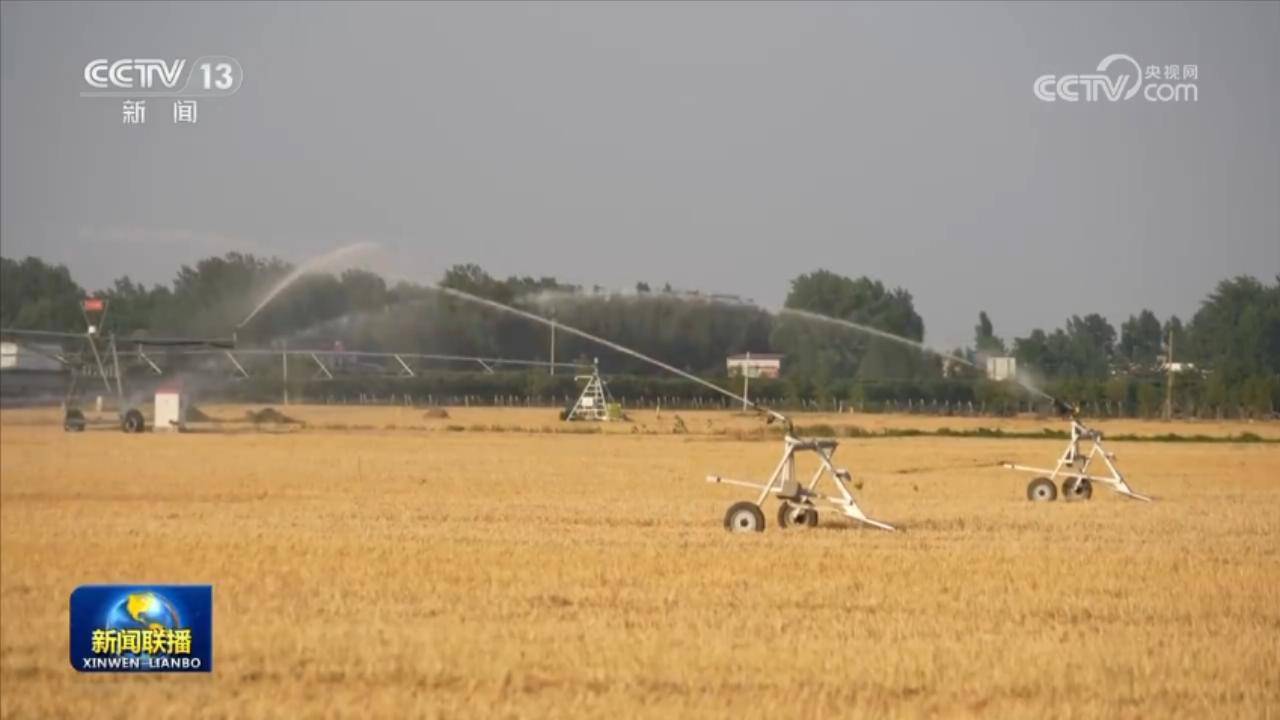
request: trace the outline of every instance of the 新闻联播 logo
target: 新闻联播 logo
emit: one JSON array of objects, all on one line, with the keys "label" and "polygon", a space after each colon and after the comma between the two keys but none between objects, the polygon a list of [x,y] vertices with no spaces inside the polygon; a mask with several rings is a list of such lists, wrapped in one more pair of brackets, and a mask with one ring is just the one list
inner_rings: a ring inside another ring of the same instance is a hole
[{"label": "\u65b0\u95fb\u8054\u64ad logo", "polygon": [[71,594],[71,663],[77,670],[87,672],[207,672],[211,670],[211,638],[212,586],[139,586],[97,585],[79,587]]}]

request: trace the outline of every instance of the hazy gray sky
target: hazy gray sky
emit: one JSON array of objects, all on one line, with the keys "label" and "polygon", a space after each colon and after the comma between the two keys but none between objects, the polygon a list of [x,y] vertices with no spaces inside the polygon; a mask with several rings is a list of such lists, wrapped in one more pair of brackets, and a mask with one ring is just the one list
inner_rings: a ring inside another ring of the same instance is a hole
[{"label": "hazy gray sky", "polygon": [[[385,245],[372,268],[420,280],[434,280],[451,263],[475,261],[495,274],[548,274],[586,285],[629,288],[638,280],[742,295],[776,306],[794,275],[817,268],[878,278],[913,292],[931,343],[970,343],[978,309],[987,309],[1002,336],[1060,325],[1069,314],[1100,311],[1116,322],[1142,307],[1188,316],[1218,279],[1246,272],[1267,280],[1280,273],[1280,4],[879,4],[653,3],[304,5],[5,3],[0,11],[0,239],[5,257],[33,255],[68,264],[81,284],[99,288],[121,274],[167,284],[180,264],[236,249],[298,260],[358,240]],[[244,66],[245,83],[233,97],[201,101],[197,126],[173,126],[168,101],[152,101],[146,127],[123,126],[120,99],[80,98],[85,64],[96,58],[194,58],[207,54],[232,55]],[[1090,73],[1110,53],[1126,53],[1144,65],[1195,64],[1199,71],[1197,103],[1043,103],[1032,92],[1040,74]]]}]

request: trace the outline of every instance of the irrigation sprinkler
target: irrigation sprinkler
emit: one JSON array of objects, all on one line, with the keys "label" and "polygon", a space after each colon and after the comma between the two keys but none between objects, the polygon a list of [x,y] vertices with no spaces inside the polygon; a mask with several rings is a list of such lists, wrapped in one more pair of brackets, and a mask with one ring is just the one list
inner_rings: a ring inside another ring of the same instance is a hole
[{"label": "irrigation sprinkler", "polygon": [[[1060,413],[1070,417],[1071,425],[1070,442],[1052,470],[1001,462],[1002,467],[1041,475],[1032,480],[1027,489],[1028,500],[1039,502],[1054,501],[1058,496],[1057,478],[1062,478],[1062,496],[1069,500],[1088,500],[1092,495],[1092,486],[1095,481],[1107,485],[1118,493],[1137,500],[1148,501],[1152,499],[1132,490],[1115,464],[1115,455],[1106,451],[1102,444],[1102,433],[1086,426],[1078,420],[1079,410],[1050,395],[1023,378],[1015,377],[1014,381],[1029,392],[1050,401]],[[933,349],[921,342],[897,336],[875,328],[845,320],[796,309],[786,308],[780,312],[805,318],[839,325],[912,347],[944,358],[960,362],[976,368],[976,364],[965,358]],[[1109,475],[1095,475],[1088,472],[1090,465],[1099,458],[1108,469]],[[1090,441],[1089,452],[1082,452],[1079,447],[1082,440]]]},{"label": "irrigation sprinkler", "polygon": [[[1057,499],[1059,492],[1055,481],[1061,478],[1061,495],[1068,501],[1089,500],[1092,496],[1093,483],[1097,482],[1109,486],[1116,492],[1132,499],[1150,502],[1151,498],[1136,492],[1130,487],[1115,464],[1116,456],[1104,449],[1102,433],[1081,423],[1075,413],[1075,409],[1055,400],[1055,404],[1061,409],[1070,410],[1070,439],[1066,448],[1059,457],[1054,468],[1040,468],[1004,462],[1000,466],[1013,470],[1038,474],[1027,486],[1027,499],[1033,502],[1051,502]],[[1095,460],[1101,460],[1108,470],[1108,475],[1090,474],[1089,469]],[[1080,447],[1082,440],[1090,443],[1088,452],[1083,452]]]},{"label": "irrigation sprinkler", "polygon": [[[788,432],[785,438],[784,452],[767,483],[762,484],[710,475],[706,477],[707,482],[746,487],[761,491],[755,501],[740,501],[730,506],[725,515],[724,526],[729,532],[762,532],[766,526],[762,506],[771,494],[780,500],[776,518],[780,528],[807,526],[812,527],[818,525],[818,510],[813,501],[824,501],[848,518],[883,530],[894,531],[894,526],[867,517],[855,500],[848,486],[851,476],[847,469],[835,467],[831,459],[839,442],[831,438],[798,438]],[[818,457],[820,465],[806,485],[801,485],[795,470],[797,452],[812,452]],[[823,476],[829,476],[839,494],[835,496],[818,492],[816,488]]]},{"label": "irrigation sprinkler", "polygon": [[[766,416],[766,422],[781,421],[786,428],[783,456],[767,483],[761,484],[707,475],[708,482],[749,487],[761,491],[755,502],[743,501],[731,506],[725,516],[725,527],[732,532],[762,532],[766,525],[761,507],[771,494],[783,501],[778,513],[779,525],[784,528],[796,525],[812,526],[817,524],[818,509],[813,500],[824,500],[847,517],[868,525],[890,531],[896,529],[891,525],[868,518],[856,502],[849,488],[850,472],[833,466],[832,459],[838,441],[828,438],[796,438],[791,420],[778,412],[702,378],[617,343],[534,313],[449,287],[433,285],[434,289],[444,294],[548,326],[623,353],[689,380],[742,403]],[[814,452],[819,457],[820,467],[806,486],[801,487],[795,473],[795,457],[797,452]],[[839,493],[837,497],[817,492],[816,488],[823,475],[829,475]]]}]

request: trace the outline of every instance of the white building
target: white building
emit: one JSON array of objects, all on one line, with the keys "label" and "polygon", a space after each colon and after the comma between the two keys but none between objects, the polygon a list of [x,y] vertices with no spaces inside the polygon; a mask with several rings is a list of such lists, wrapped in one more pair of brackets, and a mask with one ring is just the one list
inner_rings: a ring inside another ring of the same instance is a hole
[{"label": "white building", "polygon": [[747,353],[728,356],[726,360],[727,372],[729,376],[744,376],[750,378],[779,378],[783,355],[779,354],[757,353]]},{"label": "white building", "polygon": [[1015,379],[1017,374],[1016,358],[1012,357],[1005,356],[1001,357],[986,357],[986,374],[989,379],[999,381]]},{"label": "white building", "polygon": [[27,371],[61,371],[62,365],[53,357],[61,352],[57,346],[39,345],[28,346],[12,342],[0,342],[0,370],[8,371],[12,370]]}]

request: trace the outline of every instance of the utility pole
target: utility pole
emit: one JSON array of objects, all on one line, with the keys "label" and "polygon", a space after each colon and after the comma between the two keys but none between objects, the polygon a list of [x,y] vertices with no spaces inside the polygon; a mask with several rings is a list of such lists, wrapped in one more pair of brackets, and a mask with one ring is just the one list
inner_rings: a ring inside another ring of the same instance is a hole
[{"label": "utility pole", "polygon": [[750,351],[746,352],[746,362],[743,367],[743,403],[742,410],[744,413],[748,411],[749,401],[748,397],[750,372]]},{"label": "utility pole", "polygon": [[1172,397],[1174,381],[1174,367],[1173,363],[1174,343],[1174,331],[1172,326],[1169,331],[1166,364],[1167,370],[1166,391],[1164,411],[1164,416],[1166,420],[1172,420]]},{"label": "utility pole", "polygon": [[555,361],[555,350],[556,346],[555,339],[555,335],[556,321],[552,318],[550,326],[550,350],[549,375],[554,375]]},{"label": "utility pole", "polygon": [[283,404],[287,406],[289,404],[288,389],[288,364],[287,341],[282,341],[282,365],[283,387]]}]

